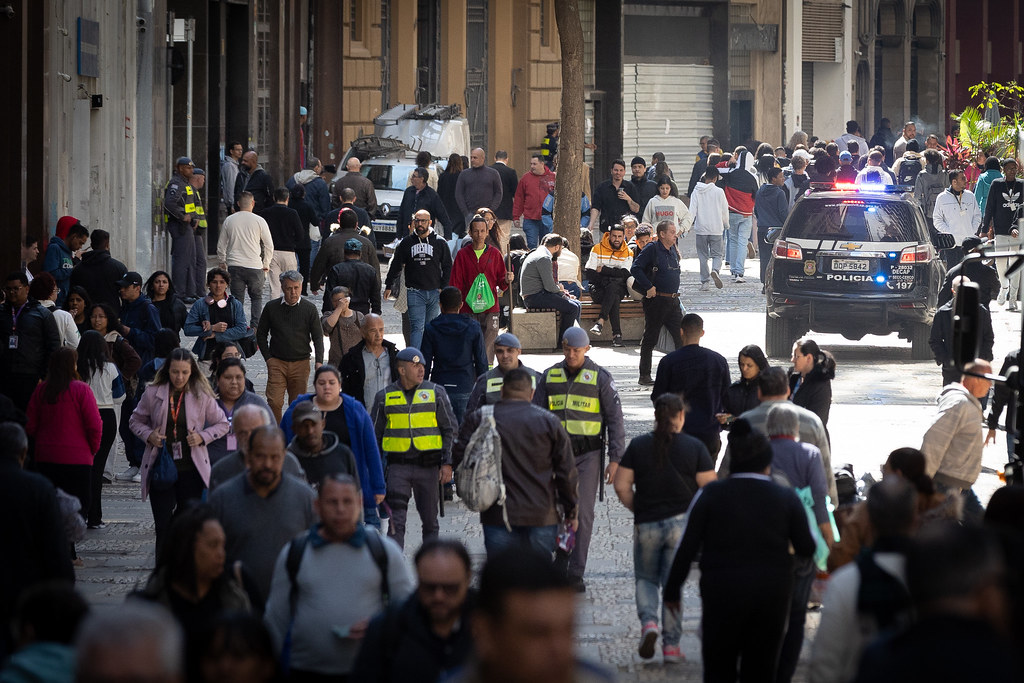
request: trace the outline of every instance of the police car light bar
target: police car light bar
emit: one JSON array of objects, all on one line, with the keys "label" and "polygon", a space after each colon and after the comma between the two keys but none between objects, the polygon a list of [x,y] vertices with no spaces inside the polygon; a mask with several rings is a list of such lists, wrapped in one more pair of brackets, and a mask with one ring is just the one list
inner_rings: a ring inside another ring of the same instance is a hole
[{"label": "police car light bar", "polygon": [[914,191],[914,187],[906,185],[892,185],[881,183],[863,183],[859,184],[847,182],[811,182],[809,185],[809,190],[818,191],[859,192],[896,194]]}]

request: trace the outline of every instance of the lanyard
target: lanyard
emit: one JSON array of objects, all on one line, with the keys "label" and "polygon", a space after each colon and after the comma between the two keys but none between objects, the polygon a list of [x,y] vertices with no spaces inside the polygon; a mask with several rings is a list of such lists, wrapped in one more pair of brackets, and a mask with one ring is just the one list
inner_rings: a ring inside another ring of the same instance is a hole
[{"label": "lanyard", "polygon": [[20,306],[16,313],[13,309],[13,304],[11,309],[12,315],[12,333],[16,331],[17,322],[23,310],[28,303],[27,301]]},{"label": "lanyard", "polygon": [[177,428],[178,415],[179,415],[186,389],[183,389],[180,394],[176,406],[169,407],[172,423],[172,429],[176,440],[178,439]]}]

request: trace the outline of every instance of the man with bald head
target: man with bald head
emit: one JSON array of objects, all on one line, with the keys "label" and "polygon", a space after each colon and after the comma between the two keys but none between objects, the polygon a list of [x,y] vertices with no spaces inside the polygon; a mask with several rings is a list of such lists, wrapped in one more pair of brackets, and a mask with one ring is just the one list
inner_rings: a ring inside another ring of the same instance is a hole
[{"label": "man with bald head", "polygon": [[[210,478],[210,491],[237,475],[245,471],[245,452],[248,446],[251,433],[258,428],[268,425],[273,425],[273,416],[262,406],[255,404],[245,404],[236,408],[228,418],[232,428],[227,436],[230,452],[213,465]],[[303,479],[305,475],[297,458],[290,453],[286,453],[283,469],[284,473]]]},{"label": "man with bald head", "polygon": [[372,219],[377,209],[377,200],[373,183],[361,173],[361,163],[359,159],[353,156],[348,159],[345,166],[347,173],[335,180],[333,190],[339,199],[339,203],[344,203],[341,194],[345,188],[350,188],[356,193],[355,206],[365,209]]},{"label": "man with bald head", "polygon": [[495,210],[499,207],[503,196],[503,187],[500,175],[496,170],[486,165],[486,152],[481,148],[473,148],[470,157],[470,167],[458,175],[455,194],[457,203],[465,219],[464,225],[468,226],[471,222],[472,217],[477,210],[484,207]]},{"label": "man with bald head", "polygon": [[234,188],[235,210],[239,210],[239,200],[243,192],[248,192],[252,194],[254,199],[254,211],[258,212],[274,205],[274,198],[275,184],[270,176],[259,163],[257,152],[250,150],[243,154]]},{"label": "man with bald head", "polygon": [[385,282],[385,298],[390,297],[391,291],[400,276],[404,271],[411,331],[409,345],[419,347],[426,324],[440,315],[439,298],[440,290],[448,286],[453,264],[451,252],[445,240],[434,232],[429,211],[421,210],[414,214],[413,223],[414,231],[400,242],[391,260]]}]

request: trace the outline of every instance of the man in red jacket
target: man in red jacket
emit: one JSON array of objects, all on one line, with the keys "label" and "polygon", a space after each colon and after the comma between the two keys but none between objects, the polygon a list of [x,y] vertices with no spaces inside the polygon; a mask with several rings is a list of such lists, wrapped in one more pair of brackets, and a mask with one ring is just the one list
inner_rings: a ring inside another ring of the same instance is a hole
[{"label": "man in red jacket", "polygon": [[[456,255],[449,284],[462,292],[464,302],[461,311],[477,320],[483,331],[486,358],[489,365],[494,362],[494,343],[498,333],[499,317],[498,295],[500,291],[506,290],[513,279],[513,272],[507,271],[502,253],[493,246],[487,245],[488,227],[483,217],[475,216],[469,227],[469,235],[472,241],[464,245]],[[486,286],[491,293],[489,297],[473,285],[480,276],[486,281]],[[489,300],[491,305],[485,306]]]},{"label": "man in red jacket", "polygon": [[542,222],[543,203],[549,193],[554,192],[555,174],[545,164],[541,154],[533,154],[530,163],[530,171],[524,174],[520,180],[514,196],[512,214],[516,227],[522,227],[531,251],[537,247],[541,236],[547,232]]}]

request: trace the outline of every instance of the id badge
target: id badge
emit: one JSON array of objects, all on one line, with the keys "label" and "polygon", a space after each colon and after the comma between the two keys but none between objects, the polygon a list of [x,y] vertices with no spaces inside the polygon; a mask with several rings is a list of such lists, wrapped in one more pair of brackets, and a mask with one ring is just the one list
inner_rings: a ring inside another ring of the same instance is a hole
[{"label": "id badge", "polygon": [[172,459],[176,461],[183,459],[182,446],[180,442],[176,442],[171,445]]},{"label": "id badge", "polygon": [[226,446],[228,452],[232,452],[237,450],[237,436],[233,433],[229,433],[226,438]]},{"label": "id badge", "polygon": [[18,336],[14,334],[9,336],[8,347],[10,349],[18,349]]}]

